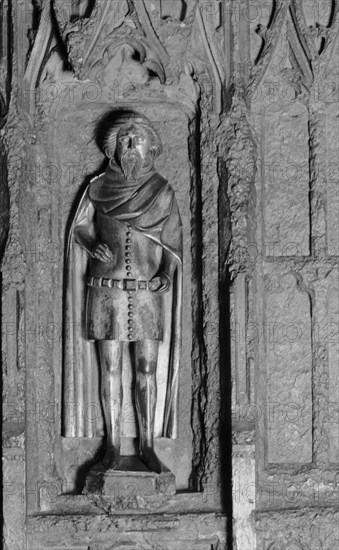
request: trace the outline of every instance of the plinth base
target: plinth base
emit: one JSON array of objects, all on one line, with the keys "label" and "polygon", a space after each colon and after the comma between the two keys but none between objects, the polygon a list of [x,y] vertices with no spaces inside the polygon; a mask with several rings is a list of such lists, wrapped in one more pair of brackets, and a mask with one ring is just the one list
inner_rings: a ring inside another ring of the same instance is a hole
[{"label": "plinth base", "polygon": [[145,508],[151,502],[155,500],[165,500],[176,494],[175,477],[170,471],[159,474],[148,471],[143,463],[136,457],[122,457],[119,466],[119,470],[104,470],[99,465],[91,469],[87,476],[85,488],[83,492],[89,499],[104,499],[111,507],[120,509],[141,508]]}]

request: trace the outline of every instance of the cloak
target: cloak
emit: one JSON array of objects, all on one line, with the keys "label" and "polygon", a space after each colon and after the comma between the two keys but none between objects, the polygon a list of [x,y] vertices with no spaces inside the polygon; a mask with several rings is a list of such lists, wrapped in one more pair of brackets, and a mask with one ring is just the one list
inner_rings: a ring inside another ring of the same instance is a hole
[{"label": "cloak", "polygon": [[[181,334],[182,280],[182,226],[174,191],[164,178],[152,170],[134,182],[128,182],[119,167],[116,165],[107,169],[105,173],[92,180],[82,196],[71,224],[67,242],[65,273],[63,372],[63,436],[68,437],[95,437],[103,435],[103,420],[100,396],[100,366],[96,342],[86,340],[85,321],[86,279],[90,256],[76,241],[74,233],[75,225],[84,224],[91,236],[95,239],[95,212],[97,208],[134,228],[172,254],[177,262],[170,290],[164,294],[164,338],[159,344],[157,375],[157,400],[154,436],[176,438],[178,427],[178,392]],[[132,369],[127,341],[123,346],[123,377],[122,436],[137,437],[136,421],[132,388]]]}]

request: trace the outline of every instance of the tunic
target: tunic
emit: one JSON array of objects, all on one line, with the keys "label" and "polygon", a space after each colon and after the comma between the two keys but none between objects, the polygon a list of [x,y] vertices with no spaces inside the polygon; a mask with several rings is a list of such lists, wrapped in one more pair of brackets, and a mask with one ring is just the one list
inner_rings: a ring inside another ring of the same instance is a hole
[{"label": "tunic", "polygon": [[[126,180],[121,180],[120,173],[110,171],[92,181],[88,193],[89,200],[94,209],[95,241],[107,244],[114,256],[113,260],[106,263],[96,259],[91,259],[88,271],[88,283],[85,313],[85,323],[86,339],[91,340],[136,341],[145,339],[163,341],[163,320],[164,294],[149,290],[148,285],[152,278],[156,276],[160,269],[164,247],[175,255],[180,253],[181,243],[181,223],[173,191],[165,179],[155,172],[130,185],[126,185]],[[134,290],[127,290],[128,280],[134,283]],[[100,282],[103,277],[105,286]]]},{"label": "tunic", "polygon": [[[87,339],[92,340],[105,340],[134,341],[147,339],[152,340],[163,340],[163,294],[158,294],[146,289],[126,290],[119,288],[88,286],[86,310]],[[97,278],[102,277],[119,281],[128,279],[132,282],[149,281],[155,276],[159,269],[162,253],[161,247],[134,229],[129,225],[99,213],[97,217],[97,223],[98,239],[107,244],[114,255],[114,261],[104,263],[97,259],[93,260],[90,267],[89,275]]]}]

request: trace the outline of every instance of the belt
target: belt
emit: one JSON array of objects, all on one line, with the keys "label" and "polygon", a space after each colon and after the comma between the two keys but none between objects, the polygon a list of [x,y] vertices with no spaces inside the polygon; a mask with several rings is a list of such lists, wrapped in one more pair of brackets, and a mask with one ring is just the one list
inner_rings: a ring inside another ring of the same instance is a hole
[{"label": "belt", "polygon": [[156,284],[150,281],[139,280],[133,279],[126,279],[118,280],[109,278],[99,277],[92,276],[87,278],[87,286],[101,287],[116,288],[126,291],[147,290],[156,290],[157,286]]}]

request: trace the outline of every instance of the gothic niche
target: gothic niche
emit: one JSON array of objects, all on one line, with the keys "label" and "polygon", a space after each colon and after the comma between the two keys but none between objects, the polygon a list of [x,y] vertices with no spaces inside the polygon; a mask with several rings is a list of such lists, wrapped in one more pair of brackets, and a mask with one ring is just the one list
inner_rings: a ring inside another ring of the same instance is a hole
[{"label": "gothic niche", "polygon": [[[143,499],[174,494],[176,489],[187,489],[192,459],[192,437],[190,429],[192,329],[192,297],[196,291],[192,270],[191,216],[192,184],[188,161],[191,154],[186,138],[188,118],[178,117],[178,109],[167,109],[165,116],[160,106],[144,104],[122,105],[112,110],[109,104],[82,105],[65,109],[56,125],[57,147],[54,154],[72,169],[72,181],[66,173],[55,202],[62,200],[62,224],[64,231],[65,266],[58,274],[59,283],[64,290],[63,309],[58,308],[64,320],[62,359],[63,369],[56,372],[57,385],[62,399],[62,438],[56,436],[56,446],[61,444],[58,467],[63,484],[63,492],[106,492],[118,482],[127,487],[129,481],[135,478]],[[124,164],[122,153],[123,147],[134,161],[139,151],[146,156],[141,175],[137,176],[139,160],[133,169]],[[109,239],[120,241],[118,257],[123,258],[124,266],[119,276],[107,271],[118,249]],[[135,275],[137,263],[144,266],[148,245],[153,251],[149,261],[154,272]],[[110,220],[107,205],[118,207],[117,218]],[[103,191],[114,187],[117,196],[104,198]],[[96,225],[101,216],[117,227]],[[103,200],[102,214],[95,208],[96,200]],[[79,170],[80,158],[86,158],[86,167]],[[143,369],[142,381],[136,370],[136,365]],[[145,350],[137,350],[143,340],[146,346]],[[129,182],[124,192],[125,172]],[[104,271],[99,274],[98,267],[101,263]],[[146,301],[138,302],[143,294]]]},{"label": "gothic niche", "polygon": [[[53,504],[42,493],[37,509],[46,511],[63,510],[66,496],[86,494],[89,501],[99,495],[116,508],[154,506],[180,492],[201,487],[204,457],[199,450],[204,433],[197,422],[192,433],[192,381],[200,386],[199,288],[201,284],[199,226],[201,216],[196,132],[200,89],[193,64],[180,75],[180,82],[167,53],[154,31],[145,3],[99,1],[87,6],[81,2],[69,15],[60,2],[42,6],[41,22],[25,75],[26,85],[38,91],[26,106],[31,114],[46,121],[46,142],[39,144],[42,158],[50,158],[60,169],[58,183],[50,188],[51,219],[58,221],[53,225],[42,215],[39,228],[46,239],[57,239],[63,252],[64,264],[49,266],[36,285],[43,286],[52,274],[55,282],[48,298],[55,315],[63,324],[61,343],[54,351],[44,350],[50,358],[53,375],[44,387],[46,397],[54,395],[60,406],[58,423],[48,428],[48,439],[53,442],[53,463],[47,467],[43,454],[33,472],[33,477],[44,471],[44,476],[60,483],[59,496]],[[171,18],[180,19],[183,13],[175,11],[182,2],[171,8]],[[122,501],[115,491],[117,485],[128,493]],[[136,484],[131,498],[127,498],[131,480]],[[38,71],[33,59],[39,59],[42,64]],[[38,503],[31,501],[30,506],[36,510]],[[163,18],[166,4],[161,2]],[[199,13],[198,26],[204,24]]]},{"label": "gothic niche", "polygon": [[[15,135],[23,161],[19,196],[23,239],[25,266],[18,271],[18,291],[6,270],[6,320],[12,303],[18,312],[16,326],[38,326],[38,336],[25,343],[25,371],[21,370],[27,411],[42,413],[26,415],[23,469],[19,471],[37,491],[26,490],[28,548],[80,547],[101,550],[114,546],[154,548],[160,539],[166,548],[224,548],[227,541],[224,485],[231,486],[229,473],[221,472],[221,456],[228,440],[221,433],[221,376],[219,360],[219,253],[218,208],[219,186],[216,140],[205,139],[209,132],[216,132],[224,99],[223,80],[230,75],[223,56],[225,40],[221,8],[213,19],[194,1],[105,0],[68,2],[34,2],[34,32],[27,44],[29,54],[20,84],[24,90],[18,99],[21,127]],[[13,363],[24,356],[21,348],[11,354]],[[179,39],[174,45],[170,29],[175,28]],[[27,254],[37,242],[36,253]],[[18,185],[12,173],[11,185]]]}]

